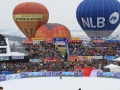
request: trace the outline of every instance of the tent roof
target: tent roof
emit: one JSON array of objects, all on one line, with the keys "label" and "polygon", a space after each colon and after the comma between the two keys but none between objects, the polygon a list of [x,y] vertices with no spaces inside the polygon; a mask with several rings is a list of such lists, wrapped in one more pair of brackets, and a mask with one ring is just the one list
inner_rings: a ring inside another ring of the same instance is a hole
[{"label": "tent roof", "polygon": [[110,64],[106,66],[103,67],[106,68],[116,68],[120,67],[120,66],[114,65],[115,64]]},{"label": "tent roof", "polygon": [[112,60],[115,61],[120,61],[120,57],[119,57],[115,59]]}]

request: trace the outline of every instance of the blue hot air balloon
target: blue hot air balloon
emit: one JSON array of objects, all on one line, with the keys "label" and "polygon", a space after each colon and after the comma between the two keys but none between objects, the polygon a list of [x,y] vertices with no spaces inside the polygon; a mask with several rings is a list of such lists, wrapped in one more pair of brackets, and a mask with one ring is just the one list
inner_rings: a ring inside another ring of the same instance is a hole
[{"label": "blue hot air balloon", "polygon": [[85,0],[81,2],[78,7],[76,11],[76,17],[78,22],[81,27],[89,37],[109,37],[112,33],[118,26],[120,22],[120,3],[116,0]]}]

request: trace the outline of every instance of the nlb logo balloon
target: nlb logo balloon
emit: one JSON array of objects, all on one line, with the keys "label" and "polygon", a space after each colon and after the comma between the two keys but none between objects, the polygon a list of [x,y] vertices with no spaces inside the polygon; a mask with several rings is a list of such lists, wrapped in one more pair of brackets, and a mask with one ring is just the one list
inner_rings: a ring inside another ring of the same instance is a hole
[{"label": "nlb logo balloon", "polygon": [[112,24],[116,24],[118,22],[119,18],[119,13],[115,12],[112,14],[111,15],[109,19],[110,23]]},{"label": "nlb logo balloon", "polygon": [[[85,28],[86,26],[90,28],[90,27],[95,28],[103,28],[105,25],[105,18],[103,17],[97,17],[97,26],[93,25],[92,18],[93,17],[88,18],[87,16],[86,20],[82,17],[81,19],[84,26]],[[111,14],[109,20],[111,24],[114,24],[118,22],[119,18],[119,13],[115,12]]]},{"label": "nlb logo balloon", "polygon": [[89,37],[107,37],[111,35],[114,30],[118,27],[120,20],[120,6],[118,1],[116,0],[84,0],[84,1],[80,3],[77,9],[76,14],[77,20],[80,25],[85,32]]}]

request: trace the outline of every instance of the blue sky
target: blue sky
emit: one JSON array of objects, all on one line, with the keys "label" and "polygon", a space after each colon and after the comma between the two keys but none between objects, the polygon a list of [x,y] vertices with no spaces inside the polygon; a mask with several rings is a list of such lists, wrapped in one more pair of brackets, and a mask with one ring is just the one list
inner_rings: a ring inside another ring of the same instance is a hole
[{"label": "blue sky", "polygon": [[[52,23],[58,23],[62,24],[66,26],[71,30],[73,36],[74,35],[78,35],[76,36],[81,35],[79,36],[84,35],[86,35],[80,27],[76,19],[76,11],[77,7],[82,0],[0,0],[0,17],[1,15],[0,22],[0,29],[11,29],[4,33],[8,33],[12,32],[12,34],[15,30],[16,33],[16,30],[19,31],[16,25],[13,20],[12,13],[15,6],[20,3],[25,2],[38,2],[45,5],[48,8],[50,16],[49,19],[49,21],[47,22]],[[115,34],[119,32],[120,26],[119,24],[119,26],[115,31],[113,34]],[[78,31],[73,31],[73,30],[77,30]],[[14,31],[10,31],[13,30],[14,30]],[[120,1],[120,0],[117,0],[119,1]]]}]

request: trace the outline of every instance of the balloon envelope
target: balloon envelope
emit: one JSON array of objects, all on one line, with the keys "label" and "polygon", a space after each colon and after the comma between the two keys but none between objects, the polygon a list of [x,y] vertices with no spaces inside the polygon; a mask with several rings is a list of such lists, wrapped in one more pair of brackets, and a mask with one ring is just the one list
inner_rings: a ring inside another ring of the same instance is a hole
[{"label": "balloon envelope", "polygon": [[47,23],[49,17],[49,13],[46,7],[43,5],[39,3],[33,2],[24,2],[26,3],[22,3],[16,6],[13,11],[13,18],[16,24],[21,31],[25,34],[28,39],[29,37],[29,39],[34,37],[35,33],[39,26],[40,26]]},{"label": "balloon envelope", "polygon": [[47,24],[40,26],[36,32],[35,37],[36,38],[67,38],[67,39],[71,37],[71,34],[69,30],[66,26],[60,24],[54,23],[47,23]]},{"label": "balloon envelope", "polygon": [[107,37],[111,35],[114,30],[118,27],[120,20],[120,3],[116,0],[84,0],[84,1],[80,3],[76,11],[76,17],[78,22],[81,27],[89,37]]}]

